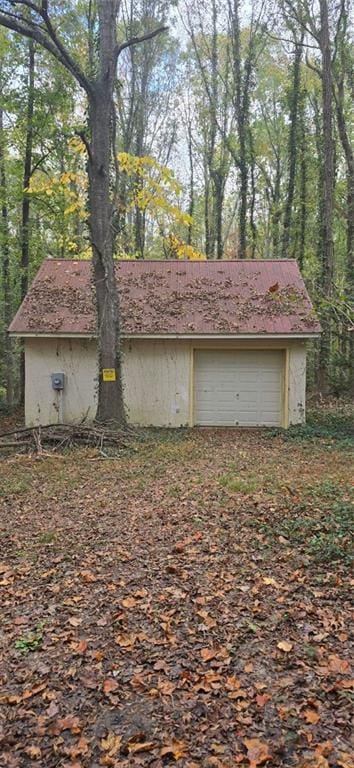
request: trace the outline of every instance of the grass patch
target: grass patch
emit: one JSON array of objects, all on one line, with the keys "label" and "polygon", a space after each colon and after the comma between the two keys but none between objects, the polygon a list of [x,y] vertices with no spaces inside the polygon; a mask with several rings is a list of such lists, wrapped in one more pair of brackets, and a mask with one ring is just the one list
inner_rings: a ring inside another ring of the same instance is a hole
[{"label": "grass patch", "polygon": [[5,496],[21,494],[26,492],[30,489],[31,485],[29,479],[25,478],[10,477],[0,480],[0,496]]},{"label": "grass patch", "polygon": [[167,493],[174,498],[178,498],[179,497],[181,493],[181,489],[179,485],[177,484],[173,484],[167,489]]},{"label": "grass patch", "polygon": [[57,533],[54,531],[47,531],[42,534],[39,535],[36,541],[36,543],[40,544],[41,545],[49,545],[55,542],[57,538]]},{"label": "grass patch", "polygon": [[134,431],[134,441],[136,445],[150,443],[154,445],[161,444],[173,444],[180,443],[186,440],[189,435],[189,431],[188,427],[173,428],[163,427],[149,427],[145,428],[136,428]]},{"label": "grass patch", "polygon": [[230,473],[220,476],[218,483],[224,488],[231,492],[252,493],[259,489],[260,485],[260,479],[252,476],[245,478]]}]

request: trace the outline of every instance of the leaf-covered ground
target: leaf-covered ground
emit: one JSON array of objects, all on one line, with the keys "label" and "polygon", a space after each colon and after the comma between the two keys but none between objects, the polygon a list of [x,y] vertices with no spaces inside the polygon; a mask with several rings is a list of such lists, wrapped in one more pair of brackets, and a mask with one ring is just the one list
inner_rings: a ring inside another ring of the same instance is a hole
[{"label": "leaf-covered ground", "polygon": [[285,436],[264,431],[210,430],[148,435],[122,456],[106,460],[89,451],[37,457],[11,456],[0,460],[1,552],[1,667],[0,766],[80,768],[175,765],[187,768],[255,768],[260,765],[320,768],[353,766],[350,741],[353,682],[350,669],[350,535],[353,505],[351,490],[353,459],[345,429],[342,435],[299,430]]}]

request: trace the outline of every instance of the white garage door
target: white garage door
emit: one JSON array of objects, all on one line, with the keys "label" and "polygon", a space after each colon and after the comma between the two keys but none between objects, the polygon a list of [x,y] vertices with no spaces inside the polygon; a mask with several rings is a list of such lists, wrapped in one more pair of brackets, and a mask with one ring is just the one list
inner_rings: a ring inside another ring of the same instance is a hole
[{"label": "white garage door", "polygon": [[284,353],[280,351],[236,351],[196,350],[194,354],[195,379],[194,384],[194,421],[196,425],[213,426],[281,426],[282,400],[282,384],[284,364]]}]

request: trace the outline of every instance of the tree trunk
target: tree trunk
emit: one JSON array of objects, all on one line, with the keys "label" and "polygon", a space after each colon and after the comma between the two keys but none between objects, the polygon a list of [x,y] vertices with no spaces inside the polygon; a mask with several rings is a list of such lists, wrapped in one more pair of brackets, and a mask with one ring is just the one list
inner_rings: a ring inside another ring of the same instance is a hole
[{"label": "tree trunk", "polygon": [[247,258],[247,206],[248,184],[248,169],[245,157],[245,145],[244,138],[240,136],[240,158],[239,162],[240,174],[240,198],[239,221],[239,251],[238,258],[243,259]]},{"label": "tree trunk", "polygon": [[[34,44],[32,39],[28,39],[28,87],[26,121],[26,131],[23,182],[22,199],[21,228],[21,281],[20,286],[21,300],[22,302],[28,291],[29,273],[30,233],[30,196],[27,191],[31,180],[33,139],[34,90],[35,62]],[[22,341],[21,345],[20,362],[20,401],[23,405],[25,394],[25,357]]]},{"label": "tree trunk", "polygon": [[10,411],[13,405],[13,394],[14,390],[13,381],[13,361],[12,338],[7,334],[7,329],[11,321],[12,309],[12,299],[10,269],[9,236],[8,208],[7,201],[7,187],[5,161],[5,148],[3,122],[3,111],[0,106],[0,189],[1,211],[0,238],[0,252],[2,256],[2,270],[3,296],[4,301],[3,306],[3,320],[4,328],[3,339],[5,372],[4,379],[6,391],[6,404]]},{"label": "tree trunk", "polygon": [[[342,76],[337,83],[338,91],[335,95],[338,131],[346,160],[347,170],[347,236],[346,251],[347,281],[350,306],[354,304],[354,157],[353,148],[348,133],[343,105],[344,101],[344,84]],[[349,330],[346,334],[348,338],[349,369],[348,382],[350,394],[354,395],[354,330]]]},{"label": "tree trunk", "polygon": [[214,206],[213,229],[215,234],[216,248],[216,259],[221,260],[223,256],[223,245],[222,228],[223,216],[222,216],[224,197],[224,188],[225,184],[223,174],[214,171],[213,175],[214,199]]},{"label": "tree trunk", "polygon": [[279,155],[276,159],[276,173],[274,185],[274,191],[272,197],[272,248],[272,258],[275,259],[279,258],[280,234],[280,223],[281,217],[280,196],[281,174],[281,165]]},{"label": "tree trunk", "polygon": [[256,196],[255,162],[256,160],[252,131],[250,127],[248,131],[249,139],[250,161],[251,196],[250,205],[250,217],[251,239],[251,258],[254,259],[256,254],[257,238],[257,228],[255,218]]},{"label": "tree trunk", "polygon": [[[137,112],[136,125],[135,156],[140,157],[144,156],[144,135],[145,131],[144,120],[144,114],[146,95],[146,89],[147,85],[145,72],[144,73],[141,86],[141,92],[139,95],[139,100]],[[134,239],[135,249],[137,258],[144,259],[145,249],[145,217],[144,212],[137,204],[135,207]],[[136,192],[143,191],[143,179],[137,174],[134,181],[134,185]]]},{"label": "tree trunk", "polygon": [[204,162],[204,216],[205,238],[205,252],[207,259],[212,258],[212,241],[211,237],[210,216],[210,181],[207,168]]},{"label": "tree trunk", "polygon": [[[321,24],[320,41],[322,64],[323,136],[323,164],[324,168],[323,211],[321,226],[322,262],[322,293],[325,303],[331,298],[333,283],[333,196],[334,178],[334,161],[332,115],[332,73],[331,50],[329,32],[328,7],[327,0],[320,0],[320,8]],[[321,394],[327,394],[329,390],[329,372],[331,337],[331,327],[329,309],[325,307],[322,316],[323,331],[320,344],[319,374],[318,379],[319,387]]]},{"label": "tree trunk", "polygon": [[302,121],[301,126],[302,133],[301,144],[300,176],[300,213],[299,236],[298,262],[301,271],[303,270],[306,247],[306,234],[307,212],[307,170],[306,147],[306,138],[304,121]]},{"label": "tree trunk", "polygon": [[[135,207],[134,238],[135,254],[137,259],[144,259],[145,245],[145,238],[144,215],[142,211],[137,204]],[[138,189],[142,189],[142,180],[137,177],[136,180],[136,186]]]},{"label": "tree trunk", "polygon": [[247,147],[246,134],[247,129],[248,81],[245,72],[245,78],[244,89],[242,89],[241,37],[240,32],[239,9],[239,0],[233,0],[233,3],[229,2],[230,32],[232,43],[233,64],[234,76],[234,108],[236,119],[239,145],[238,166],[240,177],[239,233],[238,258],[245,259],[247,254],[247,205],[248,183]]},{"label": "tree trunk", "polygon": [[117,6],[116,0],[99,0],[98,5],[100,37],[100,76],[89,95],[89,117],[91,132],[91,139],[88,164],[89,184],[89,223],[93,253],[93,272],[96,292],[98,335],[99,387],[96,420],[107,423],[114,422],[118,425],[125,426],[126,422],[124,409],[121,360],[121,337],[119,321],[119,302],[113,252],[112,203],[110,189],[110,174],[112,143],[112,121],[113,95],[116,67],[116,28]]},{"label": "tree trunk", "polygon": [[[104,422],[114,421],[122,425],[125,425],[121,371],[121,359],[118,299],[113,250],[112,213],[109,178],[111,143],[110,135],[112,103],[108,95],[102,92],[99,99],[91,97],[89,106],[91,131],[91,154],[88,165],[89,175],[89,222],[93,254],[93,269],[96,292],[99,350],[99,390],[97,420]],[[110,376],[114,379],[107,381],[103,379]],[[104,373],[108,369],[112,374]]]},{"label": "tree trunk", "polygon": [[297,162],[297,136],[298,116],[300,93],[300,85],[301,73],[300,68],[301,64],[303,35],[302,34],[301,41],[296,43],[293,71],[293,79],[291,99],[290,118],[290,126],[288,148],[288,165],[289,169],[288,178],[288,187],[285,207],[283,227],[282,246],[282,258],[289,258],[288,251],[289,247],[292,218],[292,212],[295,187],[296,166]]},{"label": "tree trunk", "polygon": [[189,198],[188,213],[191,219],[188,225],[188,229],[187,240],[188,245],[192,245],[192,233],[193,223],[192,219],[194,214],[194,160],[193,155],[192,132],[192,125],[190,116],[188,114],[187,128],[188,134],[188,147],[189,169]]}]

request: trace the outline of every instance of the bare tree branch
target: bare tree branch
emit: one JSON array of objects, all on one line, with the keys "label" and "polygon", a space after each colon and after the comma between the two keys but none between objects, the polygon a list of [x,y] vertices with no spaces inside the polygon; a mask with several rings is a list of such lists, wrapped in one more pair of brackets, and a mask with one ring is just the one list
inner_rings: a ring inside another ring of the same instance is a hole
[{"label": "bare tree branch", "polygon": [[78,64],[71,56],[59,39],[55,30],[48,16],[46,8],[46,3],[42,4],[43,10],[29,0],[13,0],[11,6],[21,5],[35,13],[45,22],[46,29],[42,28],[32,20],[20,15],[4,10],[0,13],[0,25],[5,27],[26,37],[34,40],[54,56],[66,69],[70,71],[80,85],[87,93],[91,92],[91,85],[88,79]]},{"label": "bare tree branch", "polygon": [[117,48],[116,56],[119,57],[123,50],[127,48],[135,45],[152,39],[158,35],[164,32],[168,31],[168,26],[162,26],[150,32],[140,36],[133,37],[119,45]]}]

